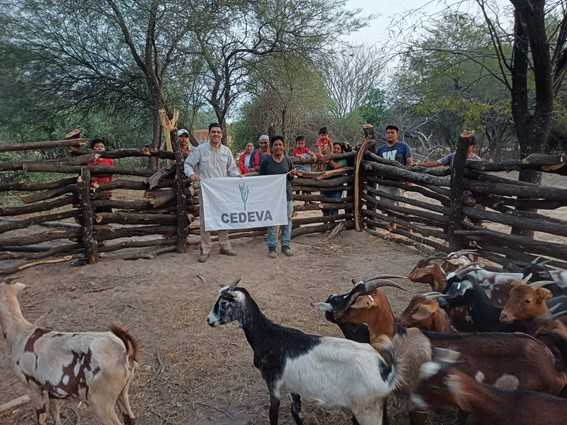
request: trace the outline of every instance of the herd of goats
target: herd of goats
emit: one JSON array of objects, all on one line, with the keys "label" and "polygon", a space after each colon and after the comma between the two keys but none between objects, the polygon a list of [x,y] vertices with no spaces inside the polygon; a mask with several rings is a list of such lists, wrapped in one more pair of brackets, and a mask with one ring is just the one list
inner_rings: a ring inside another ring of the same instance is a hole
[{"label": "herd of goats", "polygon": [[[301,425],[301,396],[327,406],[347,408],[352,412],[354,425],[388,424],[386,401],[391,394],[406,399],[411,425],[425,425],[431,410],[451,404],[459,409],[457,421],[462,425],[470,418],[479,425],[564,425],[567,421],[567,369],[567,309],[567,271],[553,269],[537,259],[525,266],[523,273],[507,273],[485,270],[468,258],[475,252],[464,250],[443,256],[431,256],[420,261],[407,277],[413,281],[430,285],[432,291],[414,297],[399,318],[395,317],[388,300],[380,288],[388,286],[406,290],[394,280],[403,276],[377,276],[354,284],[350,293],[331,295],[325,302],[313,302],[312,307],[325,313],[326,319],[338,325],[346,338],[317,336],[276,324],[266,318],[247,290],[238,286],[239,280],[223,288],[207,318],[208,325],[214,327],[238,320],[254,353],[254,364],[266,382],[270,396],[269,419],[271,425],[278,423],[281,391],[284,387],[290,394],[292,415],[296,424]],[[48,413],[60,425],[58,400],[77,396],[86,401],[104,425],[121,425],[115,411],[116,404],[126,424],[135,424],[135,417],[129,404],[128,391],[137,363],[137,345],[127,331],[114,325],[109,332],[64,333],[37,327],[23,317],[17,296],[25,284],[0,282],[0,325],[9,346],[14,373],[26,386],[40,425],[46,424]]]}]

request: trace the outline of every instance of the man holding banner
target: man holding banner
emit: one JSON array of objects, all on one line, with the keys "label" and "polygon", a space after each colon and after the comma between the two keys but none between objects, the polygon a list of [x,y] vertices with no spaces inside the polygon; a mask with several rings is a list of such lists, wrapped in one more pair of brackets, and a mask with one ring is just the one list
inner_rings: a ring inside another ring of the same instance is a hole
[{"label": "man holding banner", "polygon": [[[265,158],[260,166],[260,175],[286,175],[286,201],[287,224],[281,226],[281,250],[284,255],[288,256],[293,256],[290,246],[292,228],[293,202],[291,182],[296,175],[296,170],[291,159],[285,155],[285,146],[283,136],[277,135],[272,137],[272,155]],[[268,227],[267,237],[268,255],[271,258],[276,258],[277,232],[278,225]]]},{"label": "man holding banner", "polygon": [[[192,182],[200,182],[204,180],[212,178],[235,177],[240,176],[237,164],[234,160],[231,150],[226,146],[222,145],[222,139],[223,135],[221,126],[217,123],[213,123],[209,125],[209,142],[200,144],[188,158],[184,161],[184,172],[190,178]],[[200,201],[200,233],[201,243],[200,254],[198,258],[198,262],[205,263],[209,257],[212,245],[210,231],[206,229],[204,204],[201,190]],[[218,235],[221,255],[235,256],[236,252],[232,250],[230,242],[228,238],[228,230],[219,230]]]}]

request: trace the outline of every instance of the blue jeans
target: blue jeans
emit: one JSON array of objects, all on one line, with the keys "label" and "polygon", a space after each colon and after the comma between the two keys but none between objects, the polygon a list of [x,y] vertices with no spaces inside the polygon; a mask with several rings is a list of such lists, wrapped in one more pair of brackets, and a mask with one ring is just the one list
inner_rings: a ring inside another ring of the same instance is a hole
[{"label": "blue jeans", "polygon": [[[338,199],[340,199],[342,195],[342,191],[321,191],[320,193],[327,198]],[[331,209],[324,209],[322,210],[324,214],[331,216],[336,216],[340,215],[338,213],[339,209],[338,208],[334,209],[335,208]]]},{"label": "blue jeans", "polygon": [[[280,226],[281,228],[281,247],[289,247],[290,245],[292,230],[293,203],[293,201],[287,201],[287,208],[288,224]],[[278,226],[269,226],[267,229],[267,244],[269,248],[275,248],[277,243],[277,230]]]}]

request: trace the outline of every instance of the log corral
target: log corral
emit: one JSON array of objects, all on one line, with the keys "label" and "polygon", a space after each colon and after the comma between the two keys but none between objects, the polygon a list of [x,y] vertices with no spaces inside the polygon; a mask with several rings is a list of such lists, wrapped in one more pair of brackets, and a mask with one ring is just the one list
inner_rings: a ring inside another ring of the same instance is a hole
[{"label": "log corral", "polygon": [[[501,164],[466,160],[466,140],[459,141],[454,170],[441,169],[407,168],[374,155],[376,141],[367,139],[357,151],[326,157],[335,159],[346,158],[349,166],[326,172],[300,172],[293,184],[296,216],[293,222],[293,236],[344,229],[365,229],[372,234],[397,240],[425,252],[429,249],[446,252],[463,247],[477,247],[480,256],[504,266],[510,266],[540,256],[552,258],[552,265],[567,267],[567,222],[555,211],[567,206],[567,190],[562,182],[552,186],[521,183],[503,173],[528,168],[554,175],[556,181],[566,178],[565,155],[534,155],[521,161],[509,161]],[[183,173],[181,153],[145,149],[96,152],[86,148],[84,139],[1,146],[5,159],[0,164],[0,259],[4,260],[0,275],[10,274],[43,262],[76,260],[85,263],[94,263],[103,258],[152,258],[163,252],[185,252],[187,247],[199,245],[198,194]],[[177,161],[155,172],[141,166],[129,167],[135,158],[150,158]],[[59,156],[43,161],[28,152],[36,149],[58,149]],[[231,238],[256,237],[263,234],[262,228],[229,232]],[[535,239],[510,235],[511,226],[537,231]],[[113,158],[116,166],[87,165],[98,157]],[[114,175],[113,181],[91,185],[90,177]],[[382,190],[384,185],[404,189],[405,197]],[[326,191],[343,191],[340,199],[325,197]],[[338,216],[323,215],[322,210],[338,209]],[[398,204],[384,203],[382,199],[397,200]],[[392,222],[398,226],[394,229],[388,227]],[[540,212],[522,211],[530,208]]]},{"label": "log corral", "polygon": [[[517,269],[519,264],[527,262],[538,256],[552,259],[550,264],[563,268],[567,267],[567,207],[567,189],[565,189],[566,155],[532,155],[524,160],[496,163],[465,159],[468,146],[467,135],[462,135],[458,145],[453,169],[441,167],[432,169],[419,167],[407,168],[369,153],[365,156],[362,199],[362,220],[366,227],[383,229],[389,232],[371,232],[383,237],[405,236],[395,240],[414,245],[421,251],[427,252],[429,247],[437,251],[448,252],[465,247],[477,249],[479,256],[508,268]],[[542,185],[516,181],[508,174],[525,168],[540,171],[544,174]],[[534,239],[510,235],[512,226],[536,231]],[[397,187],[405,190],[405,196],[401,197],[380,190],[380,185]],[[380,197],[400,201],[400,205],[385,205]],[[397,223],[397,229],[388,229],[388,222]],[[538,213],[519,210],[527,208],[538,209]],[[554,185],[545,185],[549,181]]]}]

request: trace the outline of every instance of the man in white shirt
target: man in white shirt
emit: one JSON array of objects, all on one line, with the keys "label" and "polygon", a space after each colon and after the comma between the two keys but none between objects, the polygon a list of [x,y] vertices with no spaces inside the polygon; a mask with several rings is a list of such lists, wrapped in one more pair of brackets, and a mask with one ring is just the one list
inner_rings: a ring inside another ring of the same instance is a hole
[{"label": "man in white shirt", "polygon": [[[209,142],[200,144],[184,162],[184,172],[190,178],[192,182],[198,182],[204,179],[209,178],[236,177],[240,175],[237,165],[230,150],[227,146],[222,145],[222,139],[223,135],[221,126],[217,123],[213,123],[209,125]],[[205,220],[203,210],[202,196],[200,196],[200,227],[201,247],[198,262],[205,263],[210,255],[212,244],[210,232],[205,231]],[[218,235],[220,247],[220,255],[236,256],[236,252],[232,250],[227,230],[219,230]]]}]

